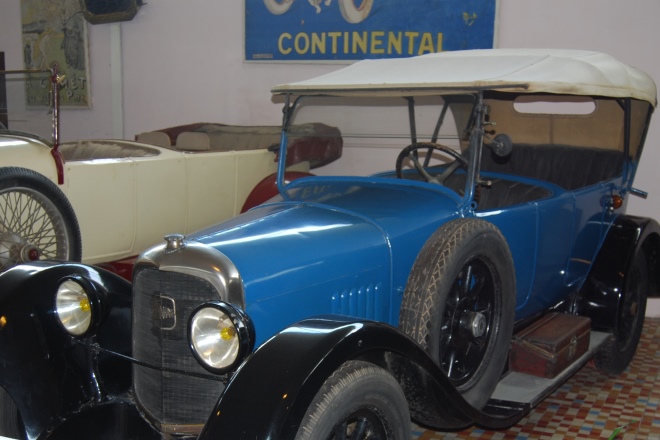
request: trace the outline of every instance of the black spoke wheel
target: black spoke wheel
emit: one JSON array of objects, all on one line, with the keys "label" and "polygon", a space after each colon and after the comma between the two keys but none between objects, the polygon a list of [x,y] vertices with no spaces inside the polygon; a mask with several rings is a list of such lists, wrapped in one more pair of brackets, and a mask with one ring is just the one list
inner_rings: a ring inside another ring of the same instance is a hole
[{"label": "black spoke wheel", "polygon": [[0,169],[0,271],[4,271],[18,264],[38,260],[81,261],[81,241],[78,223],[73,209],[64,195],[55,184],[40,174],[27,169],[10,167]]},{"label": "black spoke wheel", "polygon": [[594,355],[595,366],[602,371],[612,374],[620,374],[625,370],[632,360],[641,337],[646,307],[649,284],[649,276],[646,255],[643,250],[639,250],[635,256],[626,276],[625,287],[620,300],[617,315],[617,320],[612,338]]},{"label": "black spoke wheel", "polygon": [[461,386],[472,377],[484,359],[488,352],[491,331],[494,327],[496,318],[495,283],[490,268],[479,258],[466,263],[460,271],[450,290],[441,320],[438,352],[441,366],[455,385]]},{"label": "black spoke wheel", "polygon": [[430,237],[417,258],[410,275],[401,307],[399,323],[400,328],[412,337],[436,360],[451,382],[469,403],[478,408],[483,407],[492,393],[505,366],[513,328],[515,299],[515,276],[512,258],[505,239],[494,225],[479,219],[458,219],[445,224]]},{"label": "black spoke wheel", "polygon": [[406,399],[398,383],[390,373],[378,366],[363,361],[349,361],[344,364],[328,378],[313,400],[306,413],[296,436],[296,440],[401,440],[410,438],[411,432],[410,418]]}]

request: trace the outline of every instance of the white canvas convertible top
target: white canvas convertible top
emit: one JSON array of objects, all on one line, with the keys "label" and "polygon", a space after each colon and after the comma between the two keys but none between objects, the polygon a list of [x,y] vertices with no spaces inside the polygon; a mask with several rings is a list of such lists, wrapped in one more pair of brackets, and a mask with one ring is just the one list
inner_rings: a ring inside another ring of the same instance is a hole
[{"label": "white canvas convertible top", "polygon": [[485,49],[436,53],[409,58],[382,59],[361,61],[331,73],[309,80],[276,86],[271,91],[276,94],[358,96],[409,96],[472,91],[476,88],[527,93],[543,93],[603,96],[621,98],[630,97],[646,101],[655,106],[657,102],[655,82],[646,73],[622,63],[607,54],[592,51],[548,49]]}]

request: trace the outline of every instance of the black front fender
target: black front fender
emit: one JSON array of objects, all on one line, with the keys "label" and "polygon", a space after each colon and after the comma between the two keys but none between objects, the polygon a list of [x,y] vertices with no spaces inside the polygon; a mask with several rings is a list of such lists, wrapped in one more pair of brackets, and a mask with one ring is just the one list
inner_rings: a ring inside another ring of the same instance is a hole
[{"label": "black front fender", "polygon": [[[98,368],[110,371],[110,377],[125,376],[111,360],[104,366],[103,356],[97,356],[91,346],[101,339],[107,348],[125,354],[130,354],[130,283],[111,273],[81,264],[58,264],[47,262],[36,262],[16,267],[0,275],[0,385],[13,399],[21,416],[28,438],[38,438],[69,413],[77,411],[81,405],[103,398],[97,378]],[[59,323],[54,308],[55,293],[60,281],[70,277],[86,279],[103,302],[99,329],[93,337],[76,339],[67,334]],[[130,372],[124,383],[111,385],[114,391],[127,388],[130,381]]]},{"label": "black front fender", "polygon": [[470,406],[460,395],[426,352],[411,339],[397,329],[385,324],[332,317],[320,317],[299,322],[279,333],[265,343],[244,362],[230,381],[201,434],[200,439],[230,438],[235,439],[293,439],[310,404],[326,379],[346,361],[358,359],[369,361],[389,370],[398,380],[406,396],[413,419],[429,427],[446,430],[463,428],[474,423],[494,428],[509,426],[518,421],[523,414],[518,413],[501,416],[489,416]]}]

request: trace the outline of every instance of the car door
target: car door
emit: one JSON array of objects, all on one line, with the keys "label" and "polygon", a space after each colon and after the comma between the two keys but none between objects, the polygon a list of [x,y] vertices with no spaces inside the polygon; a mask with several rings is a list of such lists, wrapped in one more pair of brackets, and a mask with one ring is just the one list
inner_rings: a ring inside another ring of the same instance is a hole
[{"label": "car door", "polygon": [[609,210],[609,201],[615,185],[611,182],[604,182],[574,191],[575,206],[576,206],[573,223],[574,227],[574,239],[571,253],[571,257],[566,270],[566,285],[575,285],[585,279],[599,249],[609,225],[616,214]]},{"label": "car door", "polygon": [[188,185],[183,155],[176,152],[163,151],[157,156],[71,161],[66,163],[64,190],[74,209],[80,226],[83,249],[83,261],[91,264],[115,260],[135,255],[152,245],[161,242],[165,234],[175,232],[185,232],[186,221],[185,196]]},{"label": "car door", "polygon": [[164,150],[157,156],[151,157],[133,158],[134,167],[136,223],[136,233],[130,255],[136,255],[148,247],[161,242],[166,234],[175,233],[186,233],[186,196],[189,186],[188,182],[189,178],[185,165],[185,158],[183,153]]},{"label": "car door", "polygon": [[62,188],[70,202],[76,214],[81,232],[83,261],[91,264],[115,259],[123,256],[133,248],[136,232],[136,194],[135,163],[129,159],[96,159],[90,160],[67,162],[65,166],[65,184]]},{"label": "car door", "polygon": [[530,203],[501,209],[495,209],[476,213],[476,216],[496,225],[505,237],[513,258],[516,278],[516,318],[520,317],[528,307],[528,302],[534,288],[538,251],[539,219],[539,207],[537,203]]},{"label": "car door", "polygon": [[612,214],[603,207],[602,200],[611,189],[611,185],[599,184],[575,191],[559,191],[555,196],[524,205],[484,213],[480,215],[497,225],[506,237],[514,259],[517,284],[516,302],[517,318],[527,316],[557,304],[586,277],[589,268],[605,233],[608,219]]}]

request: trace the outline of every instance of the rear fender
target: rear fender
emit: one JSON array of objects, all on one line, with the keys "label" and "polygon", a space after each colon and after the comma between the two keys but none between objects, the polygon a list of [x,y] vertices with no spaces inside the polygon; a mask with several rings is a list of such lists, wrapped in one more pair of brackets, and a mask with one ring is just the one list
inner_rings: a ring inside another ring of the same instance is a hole
[{"label": "rear fender", "polygon": [[618,307],[626,284],[626,275],[636,254],[641,251],[645,252],[649,269],[649,277],[650,291],[654,295],[658,295],[660,264],[660,227],[656,221],[652,219],[625,215],[620,215],[615,221],[609,230],[587,278],[579,293],[576,303],[576,314],[591,317],[593,330],[612,332],[616,328]]},{"label": "rear fender", "polygon": [[326,379],[346,361],[357,359],[372,362],[390,371],[399,382],[406,396],[413,419],[436,429],[459,429],[475,423],[493,427],[509,426],[519,420],[522,414],[500,418],[487,416],[469,405],[460,395],[430,357],[411,339],[397,329],[382,323],[349,319],[333,316],[304,320],[282,331],[266,342],[244,362],[230,381],[198,439],[233,438],[268,438],[293,439],[312,400]]},{"label": "rear fender", "polygon": [[[3,146],[1,150],[3,155],[3,167],[20,167],[32,170],[42,175],[53,182],[62,185],[63,181],[63,160],[60,152],[47,146],[46,143],[38,139],[32,139],[18,144],[18,145],[9,147]],[[65,192],[67,188],[59,188]]]},{"label": "rear fender", "polygon": [[[90,347],[97,342],[105,347],[123,354],[130,354],[130,284],[112,273],[79,264],[58,264],[47,262],[35,262],[30,264],[15,267],[0,275],[0,371],[0,384],[15,402],[29,438],[38,437],[69,413],[74,412],[87,402],[102,400],[107,393],[97,379],[99,373],[108,372],[106,390],[121,392],[130,385],[130,369],[118,365],[107,355],[96,355]],[[97,333],[92,337],[76,339],[68,335],[60,325],[54,310],[55,291],[60,281],[68,277],[87,279],[98,302],[92,305],[99,315]],[[123,377],[119,383],[113,379]]]}]

